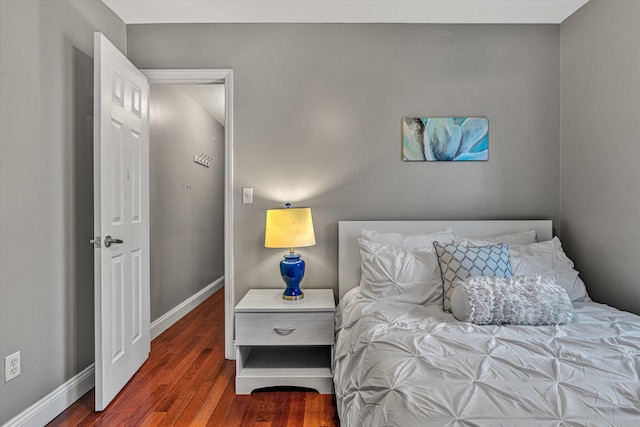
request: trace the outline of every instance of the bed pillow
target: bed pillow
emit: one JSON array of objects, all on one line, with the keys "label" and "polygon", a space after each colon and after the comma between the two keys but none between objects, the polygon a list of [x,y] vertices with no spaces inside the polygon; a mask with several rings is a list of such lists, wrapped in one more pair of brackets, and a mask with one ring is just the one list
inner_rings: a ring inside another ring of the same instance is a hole
[{"label": "bed pillow", "polygon": [[565,289],[557,285],[554,278],[538,276],[515,276],[511,278],[470,277],[458,283],[451,296],[451,303],[453,315],[457,320],[483,325],[499,325],[503,324],[524,325],[555,325],[571,323],[573,313],[573,307]]},{"label": "bed pillow", "polygon": [[361,291],[364,296],[375,299],[386,299],[390,301],[419,304],[438,303],[442,300],[442,283],[437,259],[434,248],[408,249],[395,246],[376,243],[363,239],[359,239],[362,272],[360,284]]},{"label": "bed pillow", "polygon": [[451,227],[437,232],[418,234],[407,234],[391,232],[380,232],[362,229],[362,238],[372,242],[383,244],[391,245],[399,247],[412,249],[423,248],[427,248],[432,249],[434,240],[445,243],[453,243],[454,238]]},{"label": "bed pillow", "polygon": [[511,277],[511,264],[509,258],[509,250],[506,244],[470,247],[462,245],[445,244],[433,243],[438,258],[443,284],[443,310],[451,313],[450,297],[458,281],[463,280],[471,276],[504,277]]},{"label": "bed pillow", "polygon": [[558,285],[565,289],[571,301],[576,302],[583,302],[590,301],[584,282],[580,279],[579,274],[574,268],[574,264],[567,256],[563,250],[561,243],[558,237],[554,237],[553,240],[526,245],[513,245],[509,246],[510,252],[510,259],[514,275],[539,275],[553,277],[556,281]]},{"label": "bed pillow", "polygon": [[530,230],[526,231],[499,235],[487,238],[469,238],[455,235],[454,238],[456,244],[464,244],[468,246],[483,246],[493,244],[500,244],[502,243],[512,245],[520,245],[529,244],[537,242],[537,234],[535,230]]}]

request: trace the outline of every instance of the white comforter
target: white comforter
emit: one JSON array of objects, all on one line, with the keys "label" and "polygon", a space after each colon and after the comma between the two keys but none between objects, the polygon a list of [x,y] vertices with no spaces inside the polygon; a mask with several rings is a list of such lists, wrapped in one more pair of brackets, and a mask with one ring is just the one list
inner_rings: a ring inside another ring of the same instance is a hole
[{"label": "white comforter", "polygon": [[336,339],[334,380],[339,414],[343,426],[602,426],[640,426],[640,317],[596,303],[574,303],[574,323],[561,326],[481,326],[457,321],[438,305],[425,306],[364,299],[357,288],[348,293],[339,304],[336,319]]}]

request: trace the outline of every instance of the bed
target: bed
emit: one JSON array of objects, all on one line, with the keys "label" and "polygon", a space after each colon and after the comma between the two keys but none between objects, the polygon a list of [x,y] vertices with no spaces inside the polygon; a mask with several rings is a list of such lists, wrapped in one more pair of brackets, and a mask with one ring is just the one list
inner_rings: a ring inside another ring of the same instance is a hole
[{"label": "bed", "polygon": [[[339,417],[343,426],[611,426],[640,426],[640,317],[590,300],[571,262],[564,254],[556,237],[553,253],[551,221],[344,221],[339,223],[339,302],[336,314],[336,343],[334,359],[334,384]],[[360,238],[364,230],[382,235],[393,232],[402,233],[406,237],[448,231],[455,240],[452,245],[499,244],[485,238],[500,235],[521,237],[522,233],[533,232],[538,243],[508,242],[514,271],[536,272],[536,260],[542,260],[537,248],[550,247],[558,285],[565,286],[573,313],[569,323],[557,325],[530,326],[520,325],[482,325],[459,321],[450,313],[443,311],[442,293],[436,302],[432,294],[426,303],[405,302],[397,293],[382,297],[372,297],[359,286],[362,274]],[[528,250],[535,261],[526,265]]]}]

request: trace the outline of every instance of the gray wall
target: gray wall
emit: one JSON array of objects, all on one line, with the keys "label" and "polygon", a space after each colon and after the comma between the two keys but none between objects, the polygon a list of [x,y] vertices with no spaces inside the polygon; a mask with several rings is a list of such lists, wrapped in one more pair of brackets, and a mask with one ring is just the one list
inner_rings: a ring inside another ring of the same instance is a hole
[{"label": "gray wall", "polygon": [[101,31],[123,51],[127,48],[125,24],[98,0],[0,0],[0,358],[19,350],[22,358],[22,375],[8,383],[0,379],[0,425],[4,423],[52,391],[93,362],[93,249],[88,242],[93,233],[92,162],[93,31]]},{"label": "gray wall", "polygon": [[[337,288],[337,221],[351,219],[435,219],[548,218],[559,222],[559,27],[555,25],[515,25],[275,24],[131,25],[127,27],[129,58],[140,68],[234,68],[234,242],[236,302],[250,287],[283,287],[277,265],[284,251],[263,248],[265,210],[289,202],[312,207],[318,245],[299,250],[307,261],[307,273],[302,286]],[[488,116],[490,123],[490,161],[475,163],[405,163],[401,161],[401,118],[407,116]],[[241,204],[241,187],[254,187],[254,204]]]},{"label": "gray wall", "polygon": [[564,246],[577,265],[593,299],[640,314],[640,283],[638,279],[638,242],[640,238],[640,146],[638,132],[638,120],[640,116],[640,51],[637,44],[640,39],[640,2],[628,0],[592,0],[561,25],[561,112],[562,132],[561,137],[562,157],[561,166],[562,222],[561,227]]},{"label": "gray wall", "polygon": [[[0,424],[27,408],[93,361],[92,250],[83,244],[91,237],[90,167],[91,145],[90,97],[92,74],[92,31],[103,31],[123,52],[127,38],[131,60],[142,68],[234,68],[235,85],[235,260],[237,300],[251,287],[282,286],[276,267],[282,251],[262,248],[264,211],[288,201],[313,207],[318,245],[300,250],[308,262],[307,287],[336,287],[338,219],[549,218],[558,223],[562,206],[562,238],[569,253],[576,260],[593,297],[639,313],[640,297],[632,275],[632,242],[638,241],[638,168],[631,162],[638,158],[638,144],[632,126],[638,116],[638,57],[634,41],[640,39],[638,1],[592,0],[562,26],[465,25],[135,25],[128,28],[98,0],[0,0],[0,357],[21,349],[24,371],[18,379],[0,385]],[[403,116],[448,116],[452,115],[487,116],[490,120],[490,160],[485,163],[403,163],[400,159],[400,123]],[[254,186],[255,204],[240,204],[240,188]],[[559,163],[560,117],[562,121],[562,177]]]},{"label": "gray wall", "polygon": [[[151,85],[149,110],[150,116],[150,200],[151,268],[151,321],[155,320],[224,275],[224,127],[219,123],[198,103],[176,86]],[[203,153],[214,159],[210,168],[206,168],[193,162],[193,155]]]}]

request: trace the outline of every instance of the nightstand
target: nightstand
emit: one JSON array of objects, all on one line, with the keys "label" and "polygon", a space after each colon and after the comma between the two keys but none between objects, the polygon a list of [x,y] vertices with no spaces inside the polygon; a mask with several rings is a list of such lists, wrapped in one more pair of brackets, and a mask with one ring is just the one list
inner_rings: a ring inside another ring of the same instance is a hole
[{"label": "nightstand", "polygon": [[252,289],[242,299],[235,308],[236,386],[236,394],[250,394],[254,389],[281,386],[293,386],[315,389],[321,394],[333,394],[332,364],[334,345],[334,325],[335,303],[332,289],[304,289],[304,299],[296,301],[287,301],[282,299],[282,289]]}]

